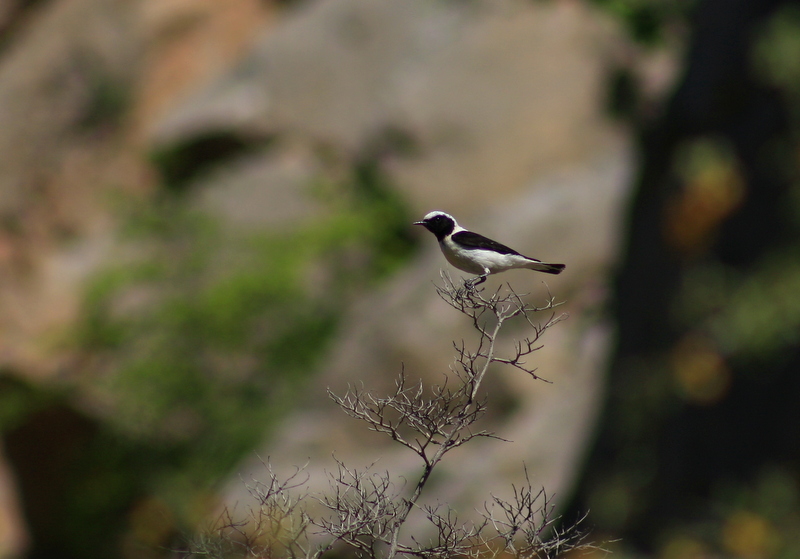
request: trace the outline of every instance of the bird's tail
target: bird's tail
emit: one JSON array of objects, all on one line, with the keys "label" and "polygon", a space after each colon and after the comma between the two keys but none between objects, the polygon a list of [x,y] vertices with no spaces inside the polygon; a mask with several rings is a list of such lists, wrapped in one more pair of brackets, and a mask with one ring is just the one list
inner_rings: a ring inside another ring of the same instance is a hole
[{"label": "bird's tail", "polygon": [[565,264],[547,263],[539,261],[532,261],[527,265],[525,266],[526,268],[537,271],[552,274],[558,274],[562,272],[565,268]]}]

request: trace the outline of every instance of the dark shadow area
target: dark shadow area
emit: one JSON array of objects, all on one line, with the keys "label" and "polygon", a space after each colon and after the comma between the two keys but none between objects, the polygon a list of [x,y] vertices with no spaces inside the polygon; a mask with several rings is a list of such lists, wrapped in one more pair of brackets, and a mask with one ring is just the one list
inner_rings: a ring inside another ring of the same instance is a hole
[{"label": "dark shadow area", "polygon": [[[724,334],[737,326],[724,323],[738,299],[725,297],[708,278],[715,277],[724,286],[764,283],[764,264],[771,261],[777,269],[798,244],[798,220],[791,207],[797,172],[796,130],[791,93],[765,81],[754,66],[754,43],[766,21],[794,2],[775,0],[707,0],[699,2],[691,20],[692,37],[681,80],[662,114],[653,122],[638,122],[640,166],[628,217],[628,230],[612,311],[618,323],[618,343],[610,368],[608,394],[597,437],[566,520],[587,511],[597,532],[622,539],[622,548],[648,552],[662,550],[678,536],[696,541],[699,549],[720,548],[729,553],[741,552],[730,529],[733,508],[745,509],[779,533],[781,522],[748,501],[765,472],[780,471],[787,484],[797,483],[800,470],[800,354],[793,343],[778,343],[778,351],[748,351]],[[716,173],[687,173],[680,165],[687,152],[703,144],[717,148]],[[690,293],[706,293],[701,303],[684,310]],[[718,193],[716,206],[706,202],[710,191]],[[798,332],[783,332],[792,339]],[[764,305],[784,304],[765,300]]]},{"label": "dark shadow area", "polygon": [[250,138],[231,131],[211,131],[193,137],[189,140],[160,150],[151,155],[151,159],[161,175],[163,183],[168,190],[178,192],[185,190],[192,181],[215,167],[268,146],[271,142],[271,138]]},{"label": "dark shadow area", "polygon": [[5,0],[7,5],[0,11],[0,52],[12,43],[18,29],[23,28],[31,12],[32,12],[50,1],[51,0]]}]

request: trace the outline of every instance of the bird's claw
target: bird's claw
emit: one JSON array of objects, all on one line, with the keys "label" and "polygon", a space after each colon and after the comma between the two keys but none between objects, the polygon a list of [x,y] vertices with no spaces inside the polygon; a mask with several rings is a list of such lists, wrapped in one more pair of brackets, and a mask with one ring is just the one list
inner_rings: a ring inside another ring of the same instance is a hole
[{"label": "bird's claw", "polygon": [[465,288],[470,291],[475,291],[476,287],[486,281],[486,276],[482,275],[469,280],[464,281]]}]

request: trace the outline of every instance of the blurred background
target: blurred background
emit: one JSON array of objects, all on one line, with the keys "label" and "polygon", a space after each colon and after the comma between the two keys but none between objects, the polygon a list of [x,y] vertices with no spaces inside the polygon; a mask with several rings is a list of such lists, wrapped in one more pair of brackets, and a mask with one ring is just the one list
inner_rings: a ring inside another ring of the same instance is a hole
[{"label": "blurred background", "polygon": [[[533,360],[550,385],[504,369],[492,370],[487,427],[512,443],[477,439],[442,465],[429,499],[454,505],[463,516],[522,479],[524,462],[534,485],[546,488],[566,523],[589,513],[583,527],[618,558],[800,558],[800,197],[800,2],[778,0],[3,0],[0,14],[0,559],[167,558],[224,507],[247,508],[247,480],[263,477],[266,456],[280,470],[308,463],[311,489],[324,489],[333,454],[355,468],[373,464],[411,480],[420,465],[340,412],[325,394],[358,383],[379,392],[391,386],[402,365],[410,376],[440,383],[452,359],[452,340],[471,339],[466,320],[436,297],[433,285],[445,263],[432,236],[409,225],[434,208],[449,211],[459,222],[535,257],[568,265],[557,278],[517,270],[486,282],[489,290],[506,281],[536,302],[551,293],[571,316],[548,331]],[[524,329],[506,331],[508,345]]]}]

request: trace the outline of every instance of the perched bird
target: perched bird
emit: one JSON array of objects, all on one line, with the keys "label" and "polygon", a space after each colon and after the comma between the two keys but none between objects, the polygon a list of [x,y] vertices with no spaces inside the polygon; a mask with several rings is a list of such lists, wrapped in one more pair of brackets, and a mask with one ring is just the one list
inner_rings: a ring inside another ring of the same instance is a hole
[{"label": "perched bird", "polygon": [[533,258],[527,257],[508,247],[495,241],[461,227],[451,215],[441,211],[434,211],[429,213],[420,221],[413,224],[423,226],[436,236],[443,254],[449,263],[458,269],[479,276],[468,283],[472,287],[483,283],[488,275],[516,268],[524,268],[557,275],[565,268],[564,264],[545,263]]}]

